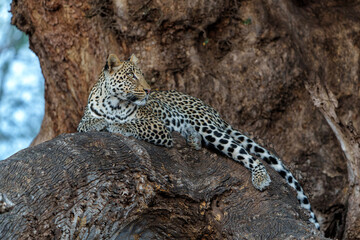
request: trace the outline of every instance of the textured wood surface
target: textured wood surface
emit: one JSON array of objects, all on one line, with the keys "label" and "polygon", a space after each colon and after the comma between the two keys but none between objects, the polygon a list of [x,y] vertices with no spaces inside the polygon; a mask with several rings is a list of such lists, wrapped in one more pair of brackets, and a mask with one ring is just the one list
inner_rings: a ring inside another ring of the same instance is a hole
[{"label": "textured wood surface", "polygon": [[265,192],[259,192],[252,186],[250,173],[243,167],[228,159],[206,149],[198,151],[189,149],[181,137],[175,137],[175,147],[171,149],[162,148],[133,139],[105,133],[64,134],[52,140],[22,151],[0,163],[0,191],[5,192],[16,205],[11,211],[0,215],[0,239],[286,239],[322,239],[307,221],[307,216],[299,207],[294,193],[274,171],[270,171],[273,182]]}]

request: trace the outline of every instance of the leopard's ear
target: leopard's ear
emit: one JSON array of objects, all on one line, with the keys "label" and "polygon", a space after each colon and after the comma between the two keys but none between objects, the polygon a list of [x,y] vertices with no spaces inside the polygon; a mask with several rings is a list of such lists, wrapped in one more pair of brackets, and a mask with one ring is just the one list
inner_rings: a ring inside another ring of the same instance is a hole
[{"label": "leopard's ear", "polygon": [[108,70],[110,73],[114,70],[113,69],[122,65],[122,63],[119,59],[115,54],[110,54],[107,60],[106,64],[104,68],[106,69],[104,70]]},{"label": "leopard's ear", "polygon": [[132,54],[129,59],[129,61],[136,65],[137,65],[138,61],[139,61],[137,57],[133,54]]}]

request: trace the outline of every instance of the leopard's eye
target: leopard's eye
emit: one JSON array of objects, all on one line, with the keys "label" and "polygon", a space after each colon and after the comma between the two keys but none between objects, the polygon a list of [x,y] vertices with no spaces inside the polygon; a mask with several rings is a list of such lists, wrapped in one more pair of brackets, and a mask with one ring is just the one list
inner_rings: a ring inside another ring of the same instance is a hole
[{"label": "leopard's eye", "polygon": [[127,76],[130,76],[128,77],[136,80],[138,79],[135,74],[131,73]]}]

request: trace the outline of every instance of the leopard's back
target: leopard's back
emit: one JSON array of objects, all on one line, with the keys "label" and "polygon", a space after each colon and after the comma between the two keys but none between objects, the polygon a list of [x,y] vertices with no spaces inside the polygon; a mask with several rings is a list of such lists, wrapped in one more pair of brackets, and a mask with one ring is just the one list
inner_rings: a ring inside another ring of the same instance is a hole
[{"label": "leopard's back", "polygon": [[[156,101],[161,103],[160,109],[165,107],[170,110],[179,114],[193,123],[194,127],[198,127],[205,126],[210,124],[222,129],[225,129],[230,125],[224,121],[216,110],[202,101],[201,99],[173,90],[167,91],[156,91],[150,94],[149,102],[151,105],[151,101]],[[156,106],[154,110],[156,111]]]}]

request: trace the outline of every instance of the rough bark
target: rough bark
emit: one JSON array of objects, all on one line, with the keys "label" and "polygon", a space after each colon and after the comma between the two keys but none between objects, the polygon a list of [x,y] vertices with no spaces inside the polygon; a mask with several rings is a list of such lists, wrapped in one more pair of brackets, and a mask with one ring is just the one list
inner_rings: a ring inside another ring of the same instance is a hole
[{"label": "rough bark", "polygon": [[259,192],[252,187],[250,173],[232,160],[206,150],[197,151],[189,149],[182,138],[176,137],[176,146],[170,150],[133,139],[105,133],[93,133],[83,134],[77,133],[62,135],[52,140],[20,152],[0,163],[0,187],[16,205],[11,211],[0,215],[0,239],[288,239],[324,239],[307,220],[308,216],[299,207],[293,190],[285,185],[283,181],[274,170],[270,172],[273,182],[267,191]]},{"label": "rough bark", "polygon": [[[275,8],[280,9],[281,14],[286,14],[287,21],[282,23],[289,29],[293,29],[292,34],[303,60],[307,75],[305,86],[315,106],[319,109],[334,133],[345,156],[349,183],[346,196],[347,200],[347,210],[344,239],[360,239],[360,139],[357,133],[360,126],[359,114],[360,104],[359,60],[360,34],[360,2],[326,2],[312,5],[312,9],[305,5],[300,9],[284,0],[271,5]],[[315,23],[309,20],[319,19]],[[357,116],[353,117],[354,111]]]},{"label": "rough bark", "polygon": [[13,24],[29,35],[30,47],[39,57],[46,83],[46,111],[41,131],[34,144],[50,139],[59,134],[75,131],[85,105],[90,88],[94,83],[108,53],[115,53],[126,59],[132,52],[140,58],[142,68],[148,81],[154,89],[176,89],[201,98],[214,107],[234,126],[260,136],[273,147],[294,172],[308,193],[327,237],[336,238],[360,238],[359,213],[359,153],[360,105],[359,78],[360,6],[359,1],[266,0],[244,1],[217,1],[213,0],[161,1],[92,0],[86,2],[53,0],[49,1],[17,0],[12,3]]}]

